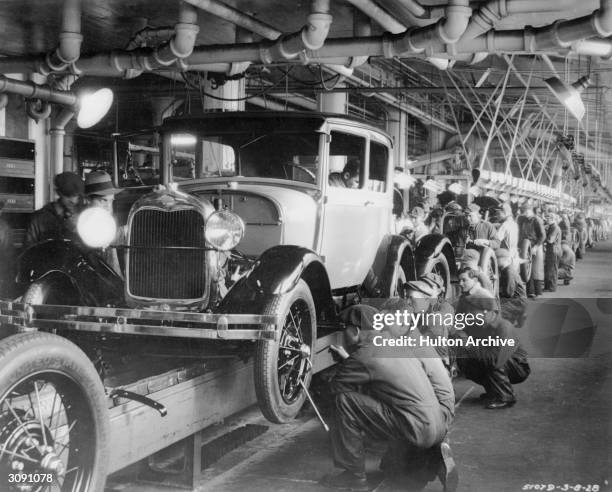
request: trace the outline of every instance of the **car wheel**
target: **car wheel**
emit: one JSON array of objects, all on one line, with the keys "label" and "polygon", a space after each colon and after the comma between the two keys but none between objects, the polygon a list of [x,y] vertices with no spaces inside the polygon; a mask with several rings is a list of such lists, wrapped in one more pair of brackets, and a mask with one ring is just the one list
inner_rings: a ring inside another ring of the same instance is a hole
[{"label": "car wheel", "polygon": [[491,248],[485,248],[482,252],[480,258],[479,265],[481,269],[485,274],[490,281],[493,288],[493,294],[496,298],[499,293],[499,276],[497,260],[496,256],[494,252]]},{"label": "car wheel", "polygon": [[[107,404],[103,386],[90,360],[76,345],[58,336],[46,333],[34,332],[14,335],[0,341],[0,480],[10,492],[36,492],[46,489],[79,492],[103,492],[109,453],[109,429]],[[12,473],[31,477],[37,483],[32,485],[8,480]]]},{"label": "car wheel", "polygon": [[255,389],[258,403],[263,414],[270,421],[276,423],[284,423],[293,419],[301,408],[306,397],[302,384],[307,388],[312,377],[312,356],[316,339],[316,318],[314,302],[309,288],[304,280],[300,280],[290,292],[276,297],[266,306],[263,314],[276,315],[282,323],[276,340],[261,340],[257,342],[255,357]]},{"label": "car wheel", "polygon": [[23,296],[22,302],[35,305],[40,304],[63,305],[80,305],[80,300],[77,291],[68,278],[62,275],[49,275],[34,282],[29,286]]},{"label": "car wheel", "polygon": [[529,282],[531,277],[532,263],[532,251],[531,242],[527,239],[523,239],[520,245],[519,250],[519,255],[521,260],[528,260],[521,263],[520,268],[520,275],[522,279],[525,283]]},{"label": "car wheel", "polygon": [[450,270],[448,262],[446,258],[442,253],[431,262],[428,271],[423,272],[423,275],[429,273],[435,273],[441,276],[444,282],[445,288],[442,297],[449,299],[452,297],[452,292],[450,280]]}]

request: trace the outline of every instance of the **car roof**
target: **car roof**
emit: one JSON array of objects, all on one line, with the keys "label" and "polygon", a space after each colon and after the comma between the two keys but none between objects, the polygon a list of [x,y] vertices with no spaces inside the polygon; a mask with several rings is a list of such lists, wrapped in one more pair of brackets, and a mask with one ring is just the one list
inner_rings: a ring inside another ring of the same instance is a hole
[{"label": "car roof", "polygon": [[248,129],[253,130],[258,128],[263,131],[281,130],[285,132],[300,131],[317,131],[326,122],[331,120],[336,121],[340,120],[386,135],[384,131],[362,120],[342,114],[316,112],[294,111],[230,111],[226,112],[212,112],[199,115],[172,117],[165,119],[161,127],[165,131],[192,129],[199,130],[210,130],[216,133],[239,133]]}]

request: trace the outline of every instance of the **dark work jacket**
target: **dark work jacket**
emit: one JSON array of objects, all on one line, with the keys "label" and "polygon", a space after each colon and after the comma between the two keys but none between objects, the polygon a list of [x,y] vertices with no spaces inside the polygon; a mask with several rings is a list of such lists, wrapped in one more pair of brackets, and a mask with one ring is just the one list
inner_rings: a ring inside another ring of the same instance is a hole
[{"label": "dark work jacket", "polygon": [[465,328],[464,333],[475,338],[499,337],[502,339],[508,339],[512,338],[515,342],[514,347],[508,346],[480,347],[468,347],[466,351],[471,355],[488,362],[496,367],[500,368],[504,367],[511,357],[515,356],[522,361],[526,361],[527,353],[522,347],[516,330],[512,324],[498,315],[493,322],[479,326],[475,324]]},{"label": "dark work jacket", "polygon": [[454,392],[450,378],[442,362],[432,347],[375,347],[371,341],[374,336],[392,337],[384,332],[370,332],[370,340],[357,348],[347,359],[338,364],[337,372],[331,382],[331,390],[333,394],[360,390],[389,407],[408,422],[407,429],[415,433],[413,442],[419,443],[424,447],[432,446],[446,435],[454,415]]},{"label": "dark work jacket", "polygon": [[519,242],[525,238],[529,239],[532,245],[540,245],[543,243],[546,236],[545,228],[543,222],[536,216],[529,217],[523,216],[519,216],[517,219],[517,223],[519,227]]},{"label": "dark work jacket", "polygon": [[32,214],[29,225],[27,229],[24,246],[28,247],[45,240],[52,239],[76,239],[75,222],[75,217],[71,214],[58,202],[51,202]]},{"label": "dark work jacket", "polygon": [[470,226],[469,231],[469,236],[472,240],[479,239],[484,239],[489,241],[489,244],[492,249],[496,249],[500,247],[500,242],[497,236],[497,229],[489,222],[485,221],[481,221],[474,226]]}]

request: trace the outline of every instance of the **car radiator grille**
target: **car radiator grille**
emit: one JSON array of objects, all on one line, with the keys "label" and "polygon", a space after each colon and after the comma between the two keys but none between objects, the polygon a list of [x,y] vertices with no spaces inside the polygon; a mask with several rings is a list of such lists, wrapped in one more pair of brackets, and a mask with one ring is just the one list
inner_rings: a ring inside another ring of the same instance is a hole
[{"label": "car radiator grille", "polygon": [[192,210],[166,211],[151,209],[144,209],[136,213],[132,220],[127,278],[129,291],[132,296],[162,299],[193,299],[202,298],[206,291],[206,250],[193,248],[205,248],[204,229],[204,219],[198,211]]}]

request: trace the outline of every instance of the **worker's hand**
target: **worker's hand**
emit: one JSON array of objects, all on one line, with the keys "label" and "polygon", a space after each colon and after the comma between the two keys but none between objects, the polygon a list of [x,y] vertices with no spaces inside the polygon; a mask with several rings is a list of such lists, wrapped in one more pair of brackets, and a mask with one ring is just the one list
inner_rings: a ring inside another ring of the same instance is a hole
[{"label": "worker's hand", "polygon": [[482,247],[487,246],[489,245],[489,241],[485,239],[476,239],[472,242],[476,245]]},{"label": "worker's hand", "polygon": [[343,360],[348,358],[349,356],[348,352],[346,351],[344,347],[335,345],[330,345],[328,349],[332,352],[332,356],[333,358],[334,354],[339,358]]}]

